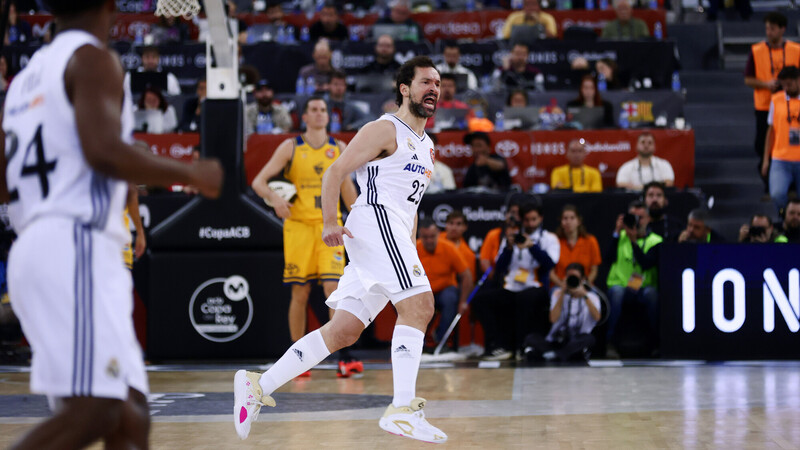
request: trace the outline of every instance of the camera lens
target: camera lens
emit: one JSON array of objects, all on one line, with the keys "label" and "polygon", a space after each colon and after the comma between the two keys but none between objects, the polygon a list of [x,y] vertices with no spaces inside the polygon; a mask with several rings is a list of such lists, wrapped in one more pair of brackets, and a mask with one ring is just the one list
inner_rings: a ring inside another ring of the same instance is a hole
[{"label": "camera lens", "polygon": [[573,289],[577,288],[580,284],[580,278],[574,275],[569,275],[566,280],[566,284],[568,288]]}]

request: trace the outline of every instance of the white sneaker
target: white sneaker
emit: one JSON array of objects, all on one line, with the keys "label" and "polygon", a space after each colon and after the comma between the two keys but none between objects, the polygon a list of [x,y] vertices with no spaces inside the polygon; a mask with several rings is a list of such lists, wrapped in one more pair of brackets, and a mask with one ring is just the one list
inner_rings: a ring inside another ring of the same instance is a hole
[{"label": "white sneaker", "polygon": [[418,397],[411,400],[410,406],[396,407],[392,404],[388,406],[383,416],[379,422],[380,427],[389,433],[431,443],[443,443],[447,441],[447,435],[437,428],[427,422],[422,410],[425,404],[426,400]]},{"label": "white sneaker", "polygon": [[483,357],[483,360],[490,361],[504,361],[513,358],[514,354],[510,351],[506,350],[502,348],[498,348],[494,350],[488,355]]},{"label": "white sneaker", "polygon": [[246,439],[249,434],[252,422],[256,421],[260,410],[261,406],[267,406],[274,407],[276,404],[274,399],[270,396],[262,396],[262,389],[259,384],[260,374],[243,370],[236,371],[234,382],[234,408],[233,412],[235,428],[237,433],[241,439]]}]

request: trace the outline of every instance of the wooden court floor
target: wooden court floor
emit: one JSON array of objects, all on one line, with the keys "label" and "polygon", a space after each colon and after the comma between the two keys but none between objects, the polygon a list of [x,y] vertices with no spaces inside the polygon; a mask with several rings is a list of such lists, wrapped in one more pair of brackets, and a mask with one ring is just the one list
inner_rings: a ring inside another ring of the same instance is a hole
[{"label": "wooden court floor", "polygon": [[[478,368],[446,365],[420,370],[417,394],[428,399],[427,418],[450,436],[443,448],[641,449],[645,448],[800,449],[800,363],[733,363],[709,365],[690,362],[663,362],[656,364],[603,364],[593,367]],[[278,448],[298,449],[325,448],[431,448],[432,444],[426,444],[386,434],[376,423],[390,399],[392,380],[388,365],[370,367],[361,379],[337,379],[333,370],[315,370],[310,379],[294,380],[276,393],[278,408],[262,412],[247,441],[238,440],[231,421],[233,367],[167,368],[151,372],[152,448],[175,449]],[[0,368],[0,447],[6,448],[14,439],[47,414],[42,398],[28,395],[28,374]]]}]

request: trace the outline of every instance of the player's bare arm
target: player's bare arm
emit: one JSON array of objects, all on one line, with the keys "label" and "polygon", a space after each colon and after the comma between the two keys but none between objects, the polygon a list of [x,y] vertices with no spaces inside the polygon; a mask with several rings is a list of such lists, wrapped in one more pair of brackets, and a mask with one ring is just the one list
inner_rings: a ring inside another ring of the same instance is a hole
[{"label": "player's bare arm", "polygon": [[291,217],[290,208],[292,204],[282,198],[266,185],[271,179],[280,174],[284,170],[291,160],[294,147],[294,139],[286,139],[280,144],[264,167],[258,173],[251,184],[252,189],[262,198],[268,201],[273,207],[277,215],[283,219]]},{"label": "player's bare arm", "polygon": [[215,160],[200,160],[187,164],[140,151],[122,140],[121,133],[120,113],[124,96],[123,89],[123,72],[118,60],[110,51],[87,45],[77,50],[68,64],[65,72],[64,79],[68,97],[74,108],[77,128],[85,158],[94,170],[111,177],[135,183],[168,187],[175,183],[196,185],[202,195],[213,198],[219,197],[223,176],[221,165]]},{"label": "player's bare arm", "polygon": [[128,192],[126,202],[128,213],[134,226],[136,231],[136,235],[134,243],[134,254],[137,259],[142,257],[146,248],[146,240],[144,228],[139,212],[138,189],[134,183],[129,183]]},{"label": "player's bare arm", "polygon": [[324,224],[323,231],[323,241],[329,246],[343,245],[343,234],[353,237],[345,227],[338,225],[337,216],[338,201],[342,184],[345,178],[358,168],[370,161],[390,155],[396,150],[395,129],[393,124],[387,121],[374,121],[362,127],[347,147],[347,151],[342,153],[338,159],[328,168],[323,177],[322,184],[322,211]]},{"label": "player's bare arm", "polygon": [[6,169],[7,163],[5,153],[5,134],[2,126],[3,118],[0,112],[0,203],[8,203],[10,199],[6,179]]},{"label": "player's bare arm", "polygon": [[[352,178],[351,176],[346,176],[341,186],[341,197],[348,211],[350,211],[357,198],[358,193]],[[341,150],[340,149],[340,154],[345,151],[347,145],[343,141],[337,140],[337,144]]]}]

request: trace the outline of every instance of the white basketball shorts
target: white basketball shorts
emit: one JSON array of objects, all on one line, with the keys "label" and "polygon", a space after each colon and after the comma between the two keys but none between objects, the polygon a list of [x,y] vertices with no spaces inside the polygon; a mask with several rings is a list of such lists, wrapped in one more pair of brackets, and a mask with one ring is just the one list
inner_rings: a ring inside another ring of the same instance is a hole
[{"label": "white basketball shorts", "polygon": [[47,218],[35,220],[22,232],[11,248],[9,257],[8,280],[10,300],[32,349],[31,391],[53,398],[85,396],[127,399],[130,386],[146,395],[149,391],[141,349],[136,339],[132,319],[132,276],[123,263],[120,243],[85,225],[79,224],[69,218]]},{"label": "white basketball shorts", "polygon": [[418,256],[416,246],[411,236],[411,232],[393,212],[380,206],[365,205],[353,208],[348,217],[345,226],[352,234],[354,238],[344,237],[344,243],[350,262],[345,268],[337,288],[329,297],[325,304],[334,309],[343,309],[355,315],[367,326],[372,322],[390,300],[394,304],[413,295],[432,290]]}]

